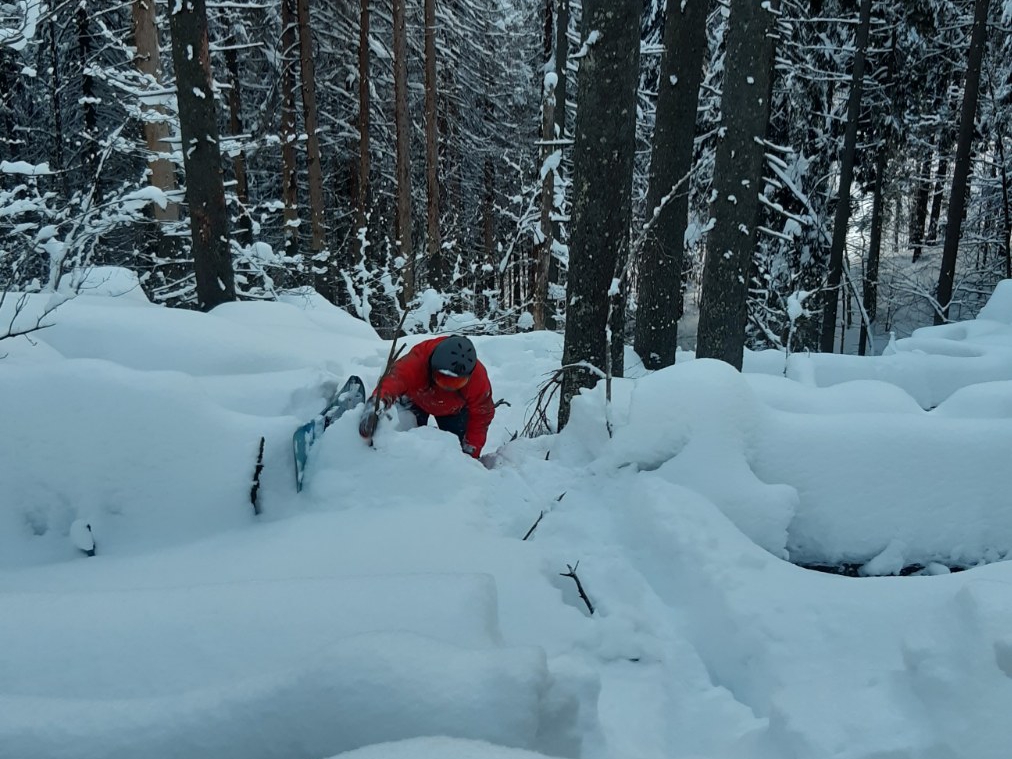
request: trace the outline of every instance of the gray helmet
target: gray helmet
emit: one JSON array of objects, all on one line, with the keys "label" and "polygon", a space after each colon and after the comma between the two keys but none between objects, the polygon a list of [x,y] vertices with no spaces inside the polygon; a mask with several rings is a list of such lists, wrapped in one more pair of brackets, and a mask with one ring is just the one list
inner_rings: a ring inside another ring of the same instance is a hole
[{"label": "gray helmet", "polygon": [[430,364],[431,370],[460,377],[466,377],[471,375],[477,363],[476,351],[472,343],[467,337],[459,336],[450,336],[438,344],[431,355]]}]

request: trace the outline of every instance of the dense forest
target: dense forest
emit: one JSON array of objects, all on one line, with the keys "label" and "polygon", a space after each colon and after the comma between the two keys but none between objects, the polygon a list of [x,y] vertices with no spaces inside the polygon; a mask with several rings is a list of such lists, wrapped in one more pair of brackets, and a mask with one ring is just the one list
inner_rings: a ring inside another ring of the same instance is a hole
[{"label": "dense forest", "polygon": [[971,318],[1011,267],[1012,0],[682,0],[676,4],[630,0],[249,0],[75,0],[3,0],[0,11],[0,292],[73,292],[88,266],[130,267],[153,302],[206,309],[232,299],[264,299],[307,287],[390,335],[407,309],[409,330],[565,331],[565,364],[585,367],[574,386],[622,371],[623,345],[632,345],[649,369],[673,364],[677,345],[740,367],[744,349],[876,352],[876,340],[926,324]]}]

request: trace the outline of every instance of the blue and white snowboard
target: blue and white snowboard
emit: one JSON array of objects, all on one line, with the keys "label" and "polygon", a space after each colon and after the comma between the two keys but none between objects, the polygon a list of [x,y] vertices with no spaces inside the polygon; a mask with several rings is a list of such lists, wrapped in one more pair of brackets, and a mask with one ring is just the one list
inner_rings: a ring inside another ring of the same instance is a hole
[{"label": "blue and white snowboard", "polygon": [[342,388],[336,392],[325,409],[310,421],[298,428],[293,435],[293,443],[297,492],[302,490],[309,450],[319,436],[323,434],[324,430],[348,411],[363,403],[366,398],[365,388],[361,378],[352,375]]}]

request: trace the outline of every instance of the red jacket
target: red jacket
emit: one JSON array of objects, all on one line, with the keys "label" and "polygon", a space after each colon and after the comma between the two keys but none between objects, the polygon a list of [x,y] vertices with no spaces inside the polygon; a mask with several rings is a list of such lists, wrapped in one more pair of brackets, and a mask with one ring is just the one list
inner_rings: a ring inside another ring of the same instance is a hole
[{"label": "red jacket", "polygon": [[464,442],[474,448],[473,456],[477,459],[486,441],[488,429],[495,413],[491,387],[485,367],[478,360],[468,383],[461,390],[451,391],[438,387],[432,380],[429,366],[430,358],[436,346],[447,337],[438,337],[417,344],[402,358],[395,363],[390,373],[383,379],[374,392],[382,397],[397,398],[405,395],[415,406],[434,416],[447,416],[455,414],[466,408],[469,412]]}]

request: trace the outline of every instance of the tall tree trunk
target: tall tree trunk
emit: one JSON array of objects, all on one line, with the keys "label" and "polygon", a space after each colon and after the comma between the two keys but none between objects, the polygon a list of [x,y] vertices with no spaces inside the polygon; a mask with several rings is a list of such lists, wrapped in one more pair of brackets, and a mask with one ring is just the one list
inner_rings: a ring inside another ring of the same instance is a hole
[{"label": "tall tree trunk", "polygon": [[87,175],[85,182],[93,182],[94,189],[92,200],[93,204],[100,204],[102,197],[102,185],[98,176],[98,155],[97,110],[93,76],[89,71],[93,37],[90,27],[89,13],[86,3],[82,0],[76,9],[76,20],[78,36],[78,51],[81,69],[81,94],[80,103],[83,109],[84,121],[84,130],[82,144],[82,156],[83,168]]},{"label": "tall tree trunk", "polygon": [[[244,247],[253,243],[253,221],[249,213],[249,191],[245,150],[239,150],[233,158],[233,170],[236,182],[236,193],[239,206],[239,230],[236,235],[236,241]],[[243,132],[242,114],[241,83],[239,75],[235,35],[230,35],[224,51],[229,81],[229,130],[231,135],[238,138]]]},{"label": "tall tree trunk", "polygon": [[[868,321],[874,326],[877,315],[877,290],[881,253],[885,177],[889,156],[889,145],[884,143],[879,149],[876,159],[871,224],[868,254],[864,275],[864,280],[862,289],[864,310]],[[874,333],[869,334],[869,324],[862,319],[858,355],[865,355],[869,340],[874,338]]]},{"label": "tall tree trunk", "polygon": [[415,264],[412,240],[412,215],[410,173],[410,115],[408,111],[407,72],[407,39],[405,13],[405,0],[392,0],[394,75],[394,107],[396,164],[395,173],[397,189],[395,231],[395,243],[398,255],[403,263],[402,270],[403,287],[402,298],[405,308],[415,295]]},{"label": "tall tree trunk", "polygon": [[971,166],[974,126],[983,56],[986,42],[989,0],[975,0],[973,25],[971,37],[954,167],[954,174],[947,215],[941,265],[936,293],[937,309],[934,320],[935,325],[947,322],[952,295],[959,240],[965,207]]},{"label": "tall tree trunk", "polygon": [[[485,283],[485,289],[492,291],[495,286],[494,274],[498,269],[496,257],[495,236],[495,216],[494,212],[495,192],[495,163],[491,157],[485,157],[483,172],[483,182],[484,186],[482,203],[483,253],[483,260],[490,273]],[[487,312],[491,310],[491,304],[489,302]]]},{"label": "tall tree trunk", "polygon": [[871,0],[861,0],[859,25],[856,36],[856,49],[853,64],[846,125],[840,175],[838,196],[830,255],[826,297],[824,303],[820,350],[829,353],[834,351],[838,303],[850,216],[851,187],[856,156],[858,124],[860,116],[865,64],[865,55],[868,43],[871,17]]},{"label": "tall tree trunk", "polygon": [[545,330],[548,316],[548,305],[550,266],[553,256],[554,231],[552,217],[552,211],[554,204],[554,185],[555,171],[552,163],[560,158],[561,150],[555,143],[555,89],[554,84],[550,79],[544,88],[542,122],[541,176],[542,184],[541,192],[540,241],[538,245],[537,272],[532,304],[533,326],[534,330]]},{"label": "tall tree trunk", "polygon": [[569,0],[556,0],[555,25],[555,71],[557,78],[555,93],[556,98],[555,107],[555,119],[558,137],[565,137],[567,110],[566,106],[568,73],[568,29],[570,21],[570,13]]},{"label": "tall tree trunk", "polygon": [[706,23],[709,0],[685,0],[680,5],[669,2],[663,37],[664,49],[661,67],[649,185],[646,202],[648,231],[641,252],[635,347],[646,368],[657,369],[674,364],[677,345],[677,325],[681,309],[681,286],[685,234],[688,223],[689,177],[692,167],[696,119],[703,59],[706,49]]},{"label": "tall tree trunk", "polygon": [[721,102],[723,137],[717,147],[712,188],[714,199],[710,211],[715,224],[708,237],[703,274],[696,356],[721,359],[740,370],[742,366],[747,312],[747,288],[758,231],[759,194],[762,190],[766,134],[769,125],[771,87],[775,49],[774,32],[778,3],[772,7],[764,0],[731,0],[723,94]]},{"label": "tall tree trunk", "polygon": [[358,57],[358,100],[359,104],[358,121],[358,129],[359,135],[356,198],[356,216],[355,229],[357,258],[363,259],[368,244],[367,237],[368,217],[370,201],[370,84],[369,53],[370,0],[361,0]]},{"label": "tall tree trunk", "polygon": [[[558,147],[561,162],[566,136],[567,107],[566,102],[567,93],[569,49],[568,29],[570,22],[569,0],[555,0],[555,20],[554,69],[556,76],[553,113],[555,126],[552,138],[560,140]],[[558,217],[553,216],[551,220],[553,245],[549,250],[544,321],[546,329],[554,330],[558,329],[558,301],[553,295],[553,284],[561,292],[562,273],[559,259],[556,255],[554,242],[562,242],[562,225]],[[552,201],[556,205],[556,199],[565,194],[565,185],[562,181],[561,166],[553,172]]]},{"label": "tall tree trunk", "polygon": [[[617,264],[626,260],[628,254],[639,59],[639,25],[642,8],[641,0],[587,0],[584,5],[584,27],[588,32],[588,52],[581,62],[574,152],[573,211],[563,365],[586,362],[603,370],[607,361],[609,310]],[[559,429],[568,422],[571,401],[580,388],[596,385],[596,375],[583,369],[564,372],[559,413]],[[622,333],[614,336],[621,350]]]},{"label": "tall tree trunk", "polygon": [[1004,143],[1004,134],[1000,134],[996,139],[996,146],[1000,164],[1001,186],[1002,206],[1004,229],[1001,240],[1001,252],[1004,262],[1006,279],[1012,278],[1012,227],[1012,208],[1010,208],[1010,192],[1008,168]]},{"label": "tall tree trunk", "polygon": [[319,138],[313,41],[311,29],[309,0],[297,0],[296,5],[298,28],[301,94],[303,106],[303,114],[307,138],[306,153],[311,229],[310,249],[318,268],[324,270],[316,276],[316,289],[331,302],[335,302],[336,286],[336,273],[332,270],[333,260],[318,260],[328,251],[321,151]]},{"label": "tall tree trunk", "polygon": [[296,0],[281,0],[281,21],[282,25],[281,44],[281,113],[280,136],[282,147],[282,188],[283,216],[286,254],[291,256],[299,252],[299,221],[296,141],[298,136],[296,127],[295,62],[297,43],[296,12],[294,8]]},{"label": "tall tree trunk", "polygon": [[926,242],[933,245],[938,243],[939,227],[944,191],[948,174],[949,161],[947,152],[950,145],[942,133],[939,154],[939,162],[936,168]]},{"label": "tall tree trunk", "polygon": [[[142,113],[153,112],[154,118],[144,120],[144,131],[146,146],[149,152],[148,161],[150,174],[149,179],[150,185],[167,193],[177,190],[174,164],[164,156],[169,151],[165,140],[169,135],[169,126],[164,108],[160,106],[146,106],[142,104]],[[136,54],[135,62],[138,69],[159,84],[163,82],[156,17],[156,8],[154,0],[134,0],[131,7]],[[159,221],[175,221],[179,219],[179,209],[176,203],[167,203],[165,209],[153,203],[154,218]]]},{"label": "tall tree trunk", "polygon": [[424,0],[424,12],[425,34],[424,38],[425,100],[426,183],[427,189],[426,215],[427,219],[427,255],[429,263],[431,284],[442,293],[449,285],[449,271],[441,250],[438,145],[437,92],[437,76],[435,34],[436,25],[435,0]]},{"label": "tall tree trunk", "polygon": [[932,163],[932,156],[930,151],[921,162],[920,169],[916,178],[917,191],[915,197],[915,203],[911,214],[910,235],[910,243],[912,250],[912,262],[916,263],[922,256],[925,227],[927,217],[930,192],[930,178]]},{"label": "tall tree trunk", "polygon": [[186,202],[189,209],[198,305],[203,310],[209,310],[220,303],[235,300],[234,278],[230,252],[228,222],[221,165],[221,158],[209,50],[205,0],[189,0],[170,12],[170,26],[186,184]]},{"label": "tall tree trunk", "polygon": [[[65,139],[62,106],[62,86],[57,29],[57,18],[55,13],[50,19],[48,26],[50,34],[50,63],[52,70],[50,97],[52,102],[53,122],[53,150],[52,167],[59,174],[64,197],[70,198],[69,174],[66,170],[66,162],[64,148]],[[0,79],[2,81],[5,68],[0,55]],[[0,102],[0,112],[4,112],[5,122],[7,114],[4,103]],[[6,94],[7,89],[4,85],[1,90]],[[0,85],[7,84],[0,81]],[[6,99],[2,94],[1,99]]]}]

